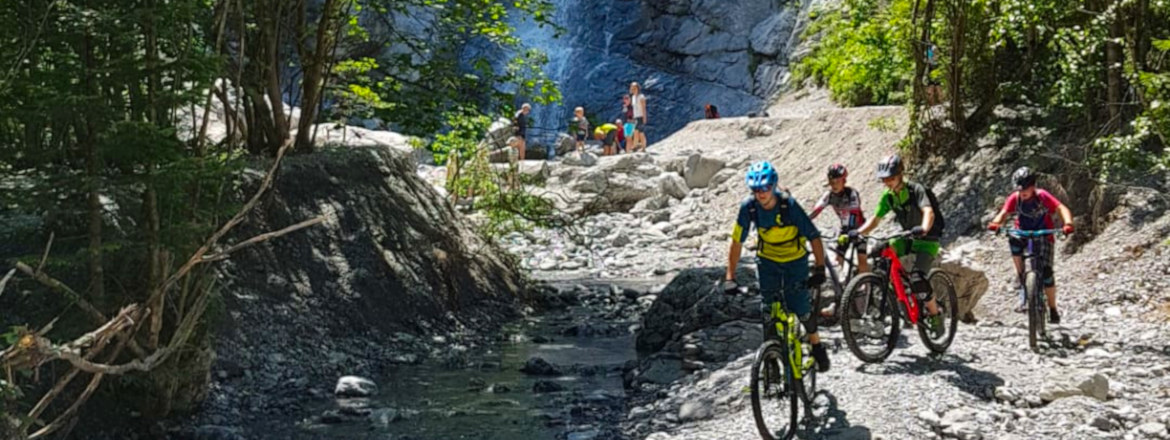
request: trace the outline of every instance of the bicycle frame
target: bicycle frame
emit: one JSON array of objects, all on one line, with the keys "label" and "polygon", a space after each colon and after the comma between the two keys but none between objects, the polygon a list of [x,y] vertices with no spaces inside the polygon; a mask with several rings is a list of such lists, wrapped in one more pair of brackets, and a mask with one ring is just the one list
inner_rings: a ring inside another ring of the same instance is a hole
[{"label": "bicycle frame", "polygon": [[1042,273],[1041,268],[1037,266],[1038,262],[1037,258],[1038,256],[1035,251],[1035,242],[1042,237],[1059,234],[1063,231],[1055,229],[1029,230],[1022,230],[1010,228],[1005,231],[1008,235],[1027,241],[1027,246],[1022,257],[1024,262],[1023,271],[1021,274],[1021,284],[1024,276],[1029,270],[1033,272]]},{"label": "bicycle frame", "polygon": [[801,380],[805,370],[801,344],[796,329],[799,324],[799,320],[796,315],[786,312],[783,308],[781,302],[772,302],[771,318],[775,321],[777,334],[784,338],[789,348],[788,353],[788,357],[789,369],[797,381]]},{"label": "bicycle frame", "polygon": [[906,308],[909,321],[913,324],[918,324],[919,313],[917,301],[911,301],[907,295],[905,283],[906,273],[904,267],[892,246],[886,245],[881,253],[881,257],[889,262],[890,268],[887,274],[891,283],[893,284],[895,292],[900,303]]}]

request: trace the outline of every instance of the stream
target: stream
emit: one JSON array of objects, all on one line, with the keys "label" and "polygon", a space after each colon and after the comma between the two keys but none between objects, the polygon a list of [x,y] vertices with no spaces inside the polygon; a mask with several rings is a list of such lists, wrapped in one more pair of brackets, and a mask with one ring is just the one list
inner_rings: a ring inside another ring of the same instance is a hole
[{"label": "stream", "polygon": [[[379,393],[372,398],[331,399],[311,408],[313,414],[324,414],[300,422],[291,437],[301,439],[323,439],[327,438],[416,440],[463,439],[492,440],[567,440],[624,439],[617,427],[626,410],[622,375],[624,365],[636,358],[632,326],[640,322],[636,296],[628,291],[632,288],[648,289],[646,284],[621,288],[603,284],[588,286],[559,282],[561,290],[574,290],[578,303],[560,311],[534,314],[506,326],[497,342],[468,355],[457,367],[436,361],[398,367],[385,377],[371,378],[378,384]],[[532,374],[520,371],[533,359],[541,359],[560,373]]]}]

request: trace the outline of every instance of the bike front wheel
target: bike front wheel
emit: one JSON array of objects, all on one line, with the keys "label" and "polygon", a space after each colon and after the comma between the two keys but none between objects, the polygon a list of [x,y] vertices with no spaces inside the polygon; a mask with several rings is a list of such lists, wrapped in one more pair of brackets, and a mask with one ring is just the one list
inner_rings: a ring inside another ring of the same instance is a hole
[{"label": "bike front wheel", "polygon": [[[930,329],[923,321],[918,324],[919,335],[926,347],[935,354],[945,353],[953,341],[957,329],[958,313],[958,303],[956,290],[950,277],[946,272],[936,269],[929,272],[928,277],[938,309],[943,321],[940,329],[936,331]],[[919,309],[923,314],[927,313],[924,303],[920,303]]]},{"label": "bike front wheel", "polygon": [[850,349],[858,359],[868,363],[878,363],[884,361],[892,352],[900,334],[901,317],[897,300],[889,290],[886,275],[879,273],[860,274],[852,280],[846,290],[846,294],[841,303],[841,319],[843,335]]},{"label": "bike front wheel", "polygon": [[787,351],[783,344],[776,341],[767,341],[758,351],[752,366],[750,387],[752,410],[756,425],[763,440],[787,440],[794,437],[798,418],[798,387],[792,375],[783,373],[787,362]]}]

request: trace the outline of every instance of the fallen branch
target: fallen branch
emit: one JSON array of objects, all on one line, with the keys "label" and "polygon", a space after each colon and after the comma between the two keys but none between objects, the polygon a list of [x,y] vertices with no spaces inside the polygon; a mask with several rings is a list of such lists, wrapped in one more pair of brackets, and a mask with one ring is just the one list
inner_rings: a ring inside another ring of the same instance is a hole
[{"label": "fallen branch", "polygon": [[11,269],[0,281],[0,295],[2,295],[9,281],[15,273],[17,269]]},{"label": "fallen branch", "polygon": [[73,301],[97,323],[104,323],[110,320],[107,317],[75,291],[63,283],[42,272],[36,270],[21,262],[17,262],[15,265],[18,270],[49,288],[66,296]]},{"label": "fallen branch", "polygon": [[[184,276],[188,274],[195,266],[204,262],[203,258],[219,240],[236,226],[243,221],[246,216],[258,203],[262,195],[266,193],[272,184],[284,156],[288,149],[292,145],[293,139],[289,139],[279,148],[273,163],[257,191],[247,203],[226,223],[209,238],[178,270],[167,278],[152,296],[162,295],[169,290],[171,286]],[[154,298],[147,303],[155,303]]]},{"label": "fallen branch", "polygon": [[225,260],[233,253],[256,244],[275,238],[312,226],[319,224],[325,221],[328,217],[323,215],[309,220],[303,221],[294,225],[278,230],[258,235],[232,246],[227,249],[216,254],[206,255],[203,257],[201,262],[206,263]]},{"label": "fallen branch", "polygon": [[41,259],[37,267],[36,272],[41,272],[43,269],[47,261],[55,236],[55,232],[50,232],[50,236],[47,243]]}]

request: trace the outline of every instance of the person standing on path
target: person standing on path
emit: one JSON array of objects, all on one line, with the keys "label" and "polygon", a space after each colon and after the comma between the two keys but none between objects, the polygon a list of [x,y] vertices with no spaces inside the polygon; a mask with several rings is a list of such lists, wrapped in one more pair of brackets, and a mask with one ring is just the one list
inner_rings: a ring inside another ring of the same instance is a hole
[{"label": "person standing on path", "polygon": [[574,111],[574,117],[571,121],[571,129],[574,131],[576,143],[576,150],[579,154],[584,151],[584,144],[589,132],[589,124],[585,115],[585,111],[583,107],[576,107]]},{"label": "person standing on path", "polygon": [[531,107],[529,103],[524,103],[518,111],[514,114],[513,121],[514,133],[515,141],[513,146],[516,150],[516,156],[518,161],[525,161],[526,145],[526,133],[528,125],[528,115],[531,111]]},{"label": "person standing on path", "polygon": [[641,151],[645,150],[647,143],[644,131],[644,127],[647,122],[646,98],[640,91],[640,86],[636,81],[630,84],[630,91],[633,121],[634,121],[634,132],[632,145],[629,152]]}]

